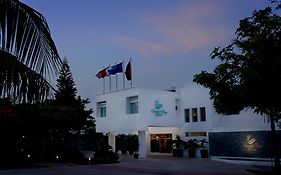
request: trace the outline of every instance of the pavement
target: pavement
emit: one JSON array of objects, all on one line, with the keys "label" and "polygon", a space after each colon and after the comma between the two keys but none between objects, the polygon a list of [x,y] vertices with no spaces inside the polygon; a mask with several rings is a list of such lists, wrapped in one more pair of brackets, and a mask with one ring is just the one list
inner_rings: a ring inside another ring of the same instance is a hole
[{"label": "pavement", "polygon": [[[127,156],[122,155],[120,158],[120,163],[112,164],[90,165],[64,164],[51,164],[43,168],[16,169],[8,170],[0,170],[0,175],[194,175],[192,174],[199,175],[251,175],[251,173],[245,169],[257,169],[259,168],[254,161],[248,162],[246,163],[242,161],[229,161],[213,160],[209,158],[191,158],[183,157],[181,158],[169,156],[162,156],[158,155],[150,156],[144,159],[133,159],[132,156],[126,155]],[[259,162],[260,166],[267,166],[266,164],[262,164]]]}]

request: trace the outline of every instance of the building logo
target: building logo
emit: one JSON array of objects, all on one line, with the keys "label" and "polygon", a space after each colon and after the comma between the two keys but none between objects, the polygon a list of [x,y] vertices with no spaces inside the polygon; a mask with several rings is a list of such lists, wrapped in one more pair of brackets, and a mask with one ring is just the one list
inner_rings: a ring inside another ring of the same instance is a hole
[{"label": "building logo", "polygon": [[155,114],[157,116],[162,116],[167,114],[167,113],[163,108],[162,110],[163,105],[161,104],[160,104],[159,100],[157,100],[155,101],[155,105],[154,109],[151,110],[151,112]]},{"label": "building logo", "polygon": [[253,152],[251,153],[255,152],[262,147],[253,136],[249,135],[247,135],[246,138],[245,143],[245,147],[247,152]]},{"label": "building logo", "polygon": [[256,141],[257,140],[250,135],[247,135],[247,139],[246,137],[247,143],[248,145],[252,145],[255,144]]}]

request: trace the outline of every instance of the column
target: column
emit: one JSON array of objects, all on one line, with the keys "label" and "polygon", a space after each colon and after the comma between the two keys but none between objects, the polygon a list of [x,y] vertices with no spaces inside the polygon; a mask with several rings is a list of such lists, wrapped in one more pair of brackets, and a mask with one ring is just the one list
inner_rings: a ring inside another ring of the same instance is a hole
[{"label": "column", "polygon": [[108,143],[112,148],[115,153],[115,147],[116,143],[115,142],[115,138],[116,132],[110,132],[108,136]]},{"label": "column", "polygon": [[146,138],[146,131],[138,131],[139,148],[139,157],[142,158],[146,158],[147,151]]}]

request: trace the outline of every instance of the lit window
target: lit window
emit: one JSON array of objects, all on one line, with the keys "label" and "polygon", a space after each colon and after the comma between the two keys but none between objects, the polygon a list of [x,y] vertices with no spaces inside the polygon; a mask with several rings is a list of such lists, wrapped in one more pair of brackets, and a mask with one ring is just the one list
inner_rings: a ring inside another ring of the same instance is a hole
[{"label": "lit window", "polygon": [[207,136],[207,132],[186,132],[185,135],[187,137],[198,137]]},{"label": "lit window", "polygon": [[202,121],[206,121],[206,112],[205,107],[200,107],[200,120]]},{"label": "lit window", "polygon": [[184,112],[185,118],[185,122],[190,122],[190,113],[189,109],[185,109]]},{"label": "lit window", "polygon": [[127,113],[129,114],[133,114],[138,113],[138,96],[131,96],[133,97],[128,97],[127,100]]},{"label": "lit window", "polygon": [[192,121],[194,122],[198,122],[198,115],[197,108],[192,108]]},{"label": "lit window", "polygon": [[97,116],[100,117],[106,117],[106,101],[102,101],[104,102],[98,102],[97,105],[97,112],[98,112]]}]

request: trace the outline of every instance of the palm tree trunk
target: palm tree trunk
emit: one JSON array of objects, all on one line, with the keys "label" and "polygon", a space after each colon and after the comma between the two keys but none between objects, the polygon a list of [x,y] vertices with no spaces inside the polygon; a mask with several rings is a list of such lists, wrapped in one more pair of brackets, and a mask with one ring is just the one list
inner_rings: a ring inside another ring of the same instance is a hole
[{"label": "palm tree trunk", "polygon": [[279,152],[278,147],[277,137],[276,133],[275,124],[274,115],[270,115],[271,131],[272,141],[272,145],[274,160],[274,166],[275,174],[279,174],[281,173],[280,164]]}]

